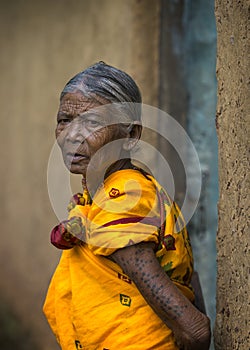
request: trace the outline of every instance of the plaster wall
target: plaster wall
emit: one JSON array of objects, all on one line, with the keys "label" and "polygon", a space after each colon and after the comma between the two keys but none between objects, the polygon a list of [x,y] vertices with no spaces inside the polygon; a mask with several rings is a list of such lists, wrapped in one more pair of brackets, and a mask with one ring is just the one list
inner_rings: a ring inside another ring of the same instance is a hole
[{"label": "plaster wall", "polygon": [[249,320],[249,215],[249,133],[250,126],[249,111],[249,42],[248,38],[249,28],[249,1],[240,1],[228,3],[218,0],[215,3],[216,22],[218,35],[217,67],[218,89],[218,100],[216,120],[216,127],[218,136],[219,162],[219,190],[217,248],[218,253],[217,260],[218,265],[217,272],[217,295],[215,333],[215,350],[238,349],[248,349],[250,345]]},{"label": "plaster wall", "polygon": [[[88,1],[70,0],[39,1],[23,0],[13,0],[8,2],[0,0],[0,43],[1,47],[0,64],[1,80],[0,89],[1,123],[0,135],[1,139],[1,187],[0,191],[1,205],[1,226],[2,232],[0,250],[1,278],[0,283],[0,293],[2,302],[7,303],[19,319],[19,327],[27,329],[24,349],[28,350],[28,338],[33,339],[36,345],[32,349],[56,349],[56,345],[41,310],[49,280],[59,258],[59,252],[49,244],[49,231],[58,221],[52,210],[47,191],[47,163],[54,141],[55,118],[58,105],[58,97],[62,88],[71,76],[94,62],[101,60],[125,70],[133,76],[141,88],[145,103],[157,105],[158,21],[159,2],[127,0],[96,0]],[[15,340],[15,333],[10,338]]]}]

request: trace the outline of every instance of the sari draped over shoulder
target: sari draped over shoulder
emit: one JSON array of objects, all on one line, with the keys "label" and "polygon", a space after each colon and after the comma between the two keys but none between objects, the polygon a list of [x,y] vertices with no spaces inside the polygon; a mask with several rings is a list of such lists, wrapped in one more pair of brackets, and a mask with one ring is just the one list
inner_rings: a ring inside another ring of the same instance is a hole
[{"label": "sari draped over shoulder", "polygon": [[177,349],[172,332],[159,318],[152,310],[140,293],[129,276],[125,275],[119,266],[108,258],[115,250],[142,242],[155,242],[157,247],[156,256],[160,264],[166,273],[186,297],[190,300],[194,301],[194,295],[190,283],[193,270],[193,263],[192,252],[185,224],[178,207],[154,178],[139,171],[130,169],[116,171],[108,177],[97,191],[91,202],[88,197],[78,195],[70,206],[69,219],[52,229],[52,243],[58,247],[64,250],[57,268],[52,278],[44,305],[44,313],[63,350],[87,349],[114,350],[120,349],[135,350],[155,349],[159,350]]}]

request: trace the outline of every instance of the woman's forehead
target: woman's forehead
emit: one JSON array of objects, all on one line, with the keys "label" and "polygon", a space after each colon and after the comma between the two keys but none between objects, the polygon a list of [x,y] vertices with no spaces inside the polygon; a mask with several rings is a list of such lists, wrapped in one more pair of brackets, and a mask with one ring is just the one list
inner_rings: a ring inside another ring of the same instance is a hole
[{"label": "woman's forehead", "polygon": [[85,96],[81,92],[77,91],[75,92],[70,92],[65,94],[61,99],[58,114],[76,115],[80,115],[90,111],[101,117],[105,117],[105,119],[114,122],[127,122],[131,121],[127,114],[121,111],[118,103],[112,103],[97,95],[94,95],[90,97]]},{"label": "woman's forehead", "polygon": [[70,114],[75,115],[84,114],[84,113],[92,110],[97,112],[99,109],[99,114],[103,110],[104,112],[105,102],[107,101],[102,101],[99,99],[86,97],[81,93],[77,92],[75,93],[67,93],[61,98],[60,103],[58,114]]}]

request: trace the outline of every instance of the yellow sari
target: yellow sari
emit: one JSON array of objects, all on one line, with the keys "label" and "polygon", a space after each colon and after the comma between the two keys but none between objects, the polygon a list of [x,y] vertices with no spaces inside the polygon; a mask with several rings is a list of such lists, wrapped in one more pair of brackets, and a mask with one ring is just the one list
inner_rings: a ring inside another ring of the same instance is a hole
[{"label": "yellow sari", "polygon": [[[159,245],[155,255],[163,268],[171,279],[187,298],[193,301],[194,297],[190,282],[193,269],[192,253],[186,229],[178,208],[159,185],[152,177],[135,170],[125,169],[112,174],[106,179],[102,187],[97,190],[92,202],[88,202],[87,198],[83,199],[81,205],[77,205],[69,212],[69,220],[80,217],[84,231],[84,242],[80,241],[75,244],[73,248],[63,252],[61,259],[50,284],[43,310],[57,339],[63,350],[83,349],[94,350],[116,350],[120,349],[135,350],[158,349],[156,350],[177,349],[172,332],[151,309],[128,276],[124,274],[120,267],[108,258],[115,250],[144,241],[151,241]],[[163,211],[166,221],[162,220]],[[159,227],[164,228],[162,233]]]}]

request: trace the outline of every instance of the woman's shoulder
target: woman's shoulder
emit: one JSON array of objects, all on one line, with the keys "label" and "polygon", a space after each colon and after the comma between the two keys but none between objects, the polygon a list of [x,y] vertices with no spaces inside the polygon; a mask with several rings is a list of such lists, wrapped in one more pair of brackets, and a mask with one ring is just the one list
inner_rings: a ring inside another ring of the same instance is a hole
[{"label": "woman's shoulder", "polygon": [[125,190],[126,192],[133,189],[136,190],[145,190],[150,191],[155,190],[156,185],[154,180],[151,175],[147,174],[144,170],[137,168],[131,169],[123,169],[115,172],[110,175],[104,182],[104,187],[106,191],[111,191],[112,189],[115,194],[115,188]]},{"label": "woman's shoulder", "polygon": [[122,169],[111,174],[107,177],[96,193],[93,199],[94,203],[101,207],[105,205],[119,205],[120,208],[122,204],[131,206],[131,202],[132,203],[145,206],[145,205],[150,206],[155,205],[157,201],[157,191],[154,183],[151,179],[151,177],[136,169]]}]

